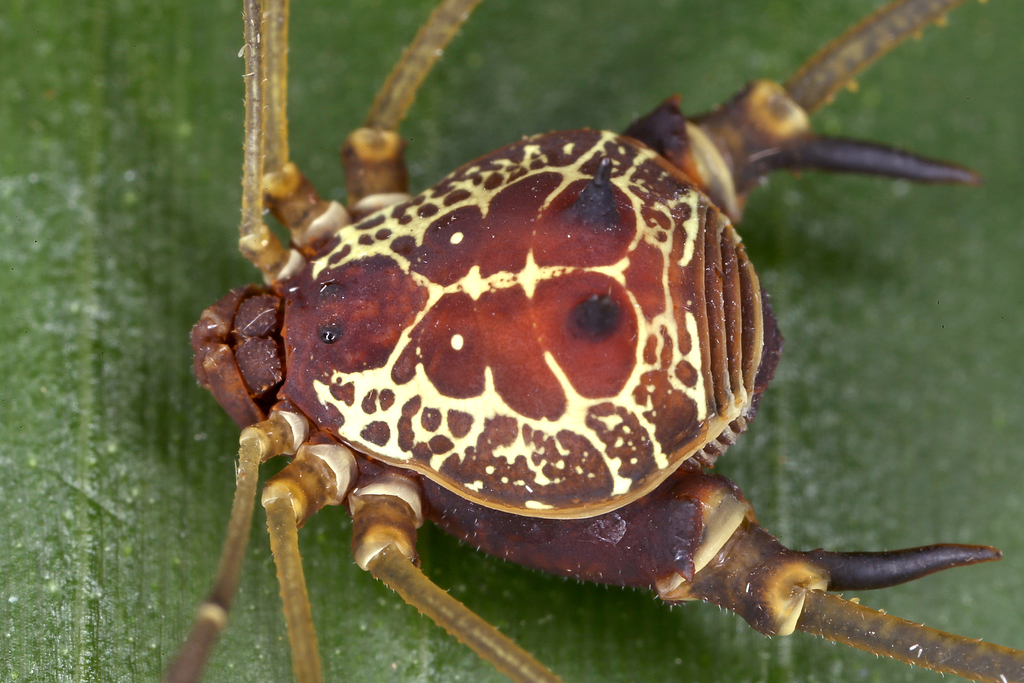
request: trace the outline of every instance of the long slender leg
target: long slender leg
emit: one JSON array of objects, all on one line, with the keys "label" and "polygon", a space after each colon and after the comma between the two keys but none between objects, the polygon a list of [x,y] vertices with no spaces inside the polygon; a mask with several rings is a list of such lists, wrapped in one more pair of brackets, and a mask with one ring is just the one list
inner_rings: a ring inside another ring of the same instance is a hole
[{"label": "long slender leg", "polygon": [[467,19],[480,0],[443,0],[435,9],[393,69],[376,97],[366,120],[365,127],[381,130],[396,130],[415,98],[416,92],[427,75],[459,28]]},{"label": "long slender leg", "polygon": [[785,89],[791,98],[807,113],[811,113],[824,104],[829,103],[837,91],[852,81],[856,75],[906,39],[919,33],[930,23],[942,23],[946,14],[966,0],[895,0],[867,17],[821,49],[798,69],[786,82]]},{"label": "long slender leg", "polygon": [[245,133],[243,175],[242,214],[239,245],[241,253],[259,268],[268,282],[276,278],[288,261],[288,252],[277,238],[262,221],[263,199],[263,127],[262,48],[260,39],[262,18],[260,0],[245,0],[243,16],[245,31],[246,85],[245,108]]},{"label": "long slender leg", "polygon": [[350,134],[341,152],[349,198],[349,212],[337,203],[324,201],[289,157],[287,117],[287,78],[288,0],[265,0],[262,21],[262,71],[265,84],[261,94],[266,118],[262,124],[264,159],[260,192],[266,206],[291,233],[292,245],[302,250],[309,246],[308,257],[319,239],[333,234],[352,221],[351,212],[356,218],[407,198],[408,178],[403,154],[404,143],[395,131],[414,98],[416,90],[459,27],[480,0],[445,0],[437,7],[393,70],[378,95],[365,126]]},{"label": "long slender leg", "polygon": [[899,177],[921,182],[979,184],[979,175],[963,167],[868,142],[815,135],[810,127],[809,114],[830,101],[838,89],[852,82],[856,75],[906,38],[919,33],[931,23],[940,23],[946,14],[965,0],[894,0],[818,51],[784,85],[764,80],[752,82],[732,100],[710,112],[681,124],[673,120],[682,117],[672,100],[631,126],[627,134],[636,136],[656,148],[668,146],[670,160],[689,174],[735,221],[740,219],[747,192],[758,186],[766,175],[779,169],[809,169]]},{"label": "long slender leg", "polygon": [[260,193],[262,204],[290,231],[292,245],[300,250],[313,244],[322,237],[333,234],[351,222],[349,215],[338,203],[325,201],[289,157],[287,110],[288,34],[289,0],[263,0],[261,41],[263,85],[262,90],[264,120],[262,126],[262,147],[264,154]]},{"label": "long slender leg", "polygon": [[291,649],[296,683],[322,683],[323,677],[317,642],[298,544],[297,528],[324,505],[341,504],[358,469],[350,449],[338,444],[304,444],[298,449],[292,462],[268,482],[261,499],[267,513],[267,523],[279,582]]},{"label": "long slender leg", "polygon": [[296,683],[322,683],[323,677],[316,636],[298,546],[297,524],[291,498],[282,496],[264,500],[272,551],[279,581],[292,654],[293,668]]},{"label": "long slender leg", "polygon": [[901,619],[828,593],[808,591],[797,629],[860,649],[940,672],[953,674],[971,680],[992,683],[1024,682],[1024,652],[952,634]]},{"label": "long slender leg", "polygon": [[[747,519],[726,543],[725,554],[662,597],[668,600],[703,599],[735,612],[765,635],[787,635],[798,629],[845,644],[940,672],[952,673],[967,679],[995,683],[1024,683],[1024,652],[982,642],[909,622],[824,592],[838,587],[871,588],[897,584],[938,570],[999,559],[999,551],[983,546],[935,546],[891,553],[835,554],[822,551],[803,552],[791,551],[755,523]],[[833,587],[830,572],[836,570],[840,586]]]},{"label": "long slender leg", "polygon": [[364,126],[351,133],[342,149],[342,161],[345,171],[350,210],[358,216],[400,200],[408,190],[408,179],[404,156],[404,142],[395,131],[414,100],[417,90],[449,42],[480,0],[443,0],[435,9],[393,69],[375,99]]},{"label": "long slender leg", "polygon": [[198,680],[220,633],[226,625],[229,609],[237,589],[245,549],[249,535],[257,483],[257,470],[260,463],[272,456],[294,451],[294,435],[291,421],[281,413],[273,413],[267,420],[246,428],[240,436],[239,463],[236,472],[236,490],[225,542],[215,582],[208,597],[199,608],[192,629],[165,675],[164,683],[193,683]]},{"label": "long slender leg", "polygon": [[423,522],[419,510],[419,489],[399,476],[394,481],[371,484],[356,491],[349,497],[354,519],[353,552],[357,563],[397,592],[405,600],[517,683],[560,683],[561,679],[515,643],[428,579],[416,566],[415,539],[417,526]]},{"label": "long slender leg", "polygon": [[280,173],[289,162],[287,111],[287,96],[289,0],[263,0],[261,47],[263,51],[264,98],[264,176]]}]

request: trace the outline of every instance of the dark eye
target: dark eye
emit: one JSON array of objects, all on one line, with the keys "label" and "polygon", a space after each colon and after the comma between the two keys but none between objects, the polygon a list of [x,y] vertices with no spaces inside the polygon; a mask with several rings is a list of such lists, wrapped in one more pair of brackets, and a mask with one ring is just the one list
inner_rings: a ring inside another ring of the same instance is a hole
[{"label": "dark eye", "polygon": [[602,295],[594,294],[573,308],[570,314],[570,324],[577,336],[594,340],[600,340],[606,338],[617,329],[621,316],[621,311],[617,303],[607,294]]},{"label": "dark eye", "polygon": [[321,341],[326,344],[333,344],[341,338],[342,334],[342,329],[340,325],[332,324],[324,325],[319,328],[317,333],[320,340]]}]

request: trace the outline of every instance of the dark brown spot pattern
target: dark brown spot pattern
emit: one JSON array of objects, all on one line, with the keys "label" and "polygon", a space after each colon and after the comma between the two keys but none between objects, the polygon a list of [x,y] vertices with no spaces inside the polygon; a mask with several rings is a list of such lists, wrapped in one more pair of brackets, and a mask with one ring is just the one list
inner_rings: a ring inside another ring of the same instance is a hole
[{"label": "dark brown spot pattern", "polygon": [[[722,231],[703,239],[712,212],[677,169],[636,142],[607,133],[583,130],[528,138],[465,165],[416,198],[374,214],[325,245],[318,258],[280,288],[287,303],[284,332],[289,371],[282,392],[321,427],[384,461],[418,470],[443,485],[483,505],[535,515],[569,515],[614,507],[651,489],[733,420],[741,406],[716,404],[705,350],[708,330],[720,330],[745,357],[722,367],[735,381],[752,367],[757,337],[743,326],[760,301],[740,296],[741,305],[707,304],[704,288],[717,285],[709,257],[722,251]],[[742,259],[730,260],[727,285],[742,295],[757,281]],[[316,335],[326,325],[332,326],[331,345]],[[599,199],[579,203],[586,188]],[[732,320],[709,323],[709,312]],[[727,254],[742,254],[741,247],[728,244]]]}]

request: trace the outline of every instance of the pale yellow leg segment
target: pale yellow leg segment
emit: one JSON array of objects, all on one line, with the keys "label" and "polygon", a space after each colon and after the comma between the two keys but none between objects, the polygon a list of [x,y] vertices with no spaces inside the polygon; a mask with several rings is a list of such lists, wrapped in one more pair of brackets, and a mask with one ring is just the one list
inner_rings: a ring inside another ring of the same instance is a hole
[{"label": "pale yellow leg segment", "polygon": [[365,127],[380,130],[396,130],[415,98],[417,90],[449,42],[480,0],[443,0],[428,18],[389,75],[384,85],[378,93],[367,117]]},{"label": "pale yellow leg segment", "polygon": [[434,584],[394,546],[388,545],[370,561],[368,568],[371,573],[401,595],[406,602],[412,605],[517,683],[560,683],[561,679],[519,646],[446,592]]},{"label": "pale yellow leg segment", "polygon": [[244,0],[245,50],[246,67],[245,80],[245,136],[243,170],[242,217],[240,228],[239,249],[243,255],[261,270],[265,281],[272,282],[288,262],[289,254],[280,241],[262,221],[263,201],[263,78],[261,34],[262,15],[259,0]]},{"label": "pale yellow leg segment", "polygon": [[405,500],[392,495],[364,495],[354,507],[354,555],[361,566],[394,590],[406,601],[517,683],[560,683],[561,679],[510,639],[432,582],[416,567],[414,549],[417,515]]},{"label": "pale yellow leg segment", "polygon": [[279,173],[289,161],[287,111],[287,69],[289,0],[263,0],[262,31],[261,47],[263,51],[264,97],[264,154],[265,174]]},{"label": "pale yellow leg segment", "polygon": [[244,554],[250,532],[257,482],[258,464],[272,456],[293,451],[293,427],[280,413],[274,413],[267,420],[244,429],[240,437],[239,461],[236,473],[236,489],[226,538],[214,585],[206,601],[200,606],[192,629],[165,675],[165,683],[191,683],[198,681],[214,644],[227,622],[228,612],[237,589]]},{"label": "pale yellow leg segment", "polygon": [[342,162],[345,170],[349,210],[358,218],[384,206],[401,201],[408,190],[408,179],[404,156],[404,142],[395,132],[414,100],[419,87],[450,41],[480,0],[443,0],[436,8],[405,51],[378,93],[363,127],[351,133],[342,149]]},{"label": "pale yellow leg segment", "polygon": [[290,497],[278,497],[263,501],[267,514],[267,523],[276,567],[292,653],[293,667],[296,683],[321,683],[323,678],[317,642],[298,544],[296,516]]},{"label": "pale yellow leg segment", "polygon": [[267,513],[267,522],[292,653],[293,669],[297,683],[321,683],[323,677],[317,642],[298,544],[297,527],[325,505],[341,504],[358,469],[350,449],[338,444],[302,445],[298,449],[292,462],[268,482],[261,499]]},{"label": "pale yellow leg segment", "polygon": [[[262,270],[266,282],[288,277],[303,264],[296,252],[289,252],[261,221],[264,206],[290,231],[293,246],[301,250],[318,240],[333,235],[352,221],[340,204],[322,200],[312,185],[289,159],[287,113],[288,0],[264,0],[262,8],[258,0],[246,0],[245,11],[247,66],[246,85],[246,149],[243,179],[243,213],[240,244],[241,252]],[[313,251],[303,254],[308,258]]]},{"label": "pale yellow leg segment", "polygon": [[[695,574],[692,582],[680,582],[666,598],[670,600],[700,599],[716,604],[740,615],[758,631],[767,635],[782,636],[800,630],[876,654],[939,672],[950,673],[971,680],[993,683],[1024,683],[1024,652],[947,633],[889,615],[825,592],[830,583],[829,562],[814,556],[822,551],[807,553],[789,550],[754,522],[746,520],[736,531],[713,561]],[[991,548],[974,547],[981,554],[967,563],[996,559],[999,554]],[[958,565],[946,564],[932,568],[936,570]]]},{"label": "pale yellow leg segment", "polygon": [[835,172],[872,174],[933,183],[979,184],[980,175],[961,166],[919,156],[873,143],[815,135],[811,130],[809,114],[830,101],[841,87],[852,86],[857,74],[907,38],[920,33],[931,23],[942,23],[946,14],[966,0],[894,0],[845,32],[814,55],[783,85],[767,80],[753,81],[731,100],[686,124],[691,143],[682,160],[683,167],[692,168],[700,185],[708,191],[733,221],[739,221],[747,195],[772,171],[812,169]]},{"label": "pale yellow leg segment", "polygon": [[944,632],[892,616],[828,593],[808,590],[797,628],[853,647],[939,672],[952,674],[970,680],[988,683],[1024,683],[1024,652]]},{"label": "pale yellow leg segment", "polygon": [[942,23],[947,13],[966,0],[894,0],[849,29],[842,35],[824,47],[794,73],[784,86],[791,98],[809,114],[822,105],[829,103],[839,89],[851,83],[857,74],[907,38],[917,35],[932,23]]},{"label": "pale yellow leg segment", "polygon": [[400,202],[408,198],[408,175],[404,154],[405,142],[395,131],[368,128],[358,128],[349,135],[341,149],[341,162],[344,170],[349,210],[356,220],[384,206]]},{"label": "pale yellow leg segment", "polygon": [[304,240],[295,240],[295,233],[308,227],[310,223],[327,210],[328,202],[323,201],[289,156],[287,102],[289,0],[263,0],[262,32],[264,121],[263,128],[264,165],[262,179],[265,204],[293,235],[293,241],[303,245]]}]

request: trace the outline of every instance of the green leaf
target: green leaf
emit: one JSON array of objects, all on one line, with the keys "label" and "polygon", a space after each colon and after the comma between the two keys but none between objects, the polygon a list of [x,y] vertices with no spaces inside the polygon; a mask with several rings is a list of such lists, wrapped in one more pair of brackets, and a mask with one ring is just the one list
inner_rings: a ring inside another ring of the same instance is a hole
[{"label": "green leaf", "polygon": [[[7,681],[154,681],[172,657],[215,570],[232,491],[237,430],[191,376],[188,331],[202,310],[231,288],[258,278],[236,251],[243,105],[240,8],[234,0],[180,0],[176,2],[8,0],[0,12],[0,308],[3,316],[0,466],[4,468],[0,568],[0,679]],[[757,421],[717,468],[740,483],[765,526],[795,548],[882,549],[942,542],[988,542],[1006,551],[1004,562],[939,575],[862,598],[863,602],[947,630],[1024,649],[1024,496],[1024,313],[1023,159],[1024,155],[1024,15],[1013,1],[957,9],[946,27],[898,49],[814,119],[825,132],[882,141],[970,165],[987,177],[982,188],[923,187],[885,180],[815,175],[776,178],[751,200],[741,231],[788,338],[783,361]],[[719,3],[696,0],[487,0],[428,80],[404,127],[414,186],[426,187],[453,167],[526,134],[573,127],[619,128],[678,91],[685,111],[699,112],[723,100],[751,77],[783,79],[819,46],[879,4],[862,0]],[[700,604],[671,609],[645,593],[569,582],[494,561],[428,527],[420,542],[426,572],[534,653],[569,682],[938,680],[934,675],[803,636],[766,640],[734,617]],[[292,155],[326,197],[343,197],[336,152],[346,133],[360,123],[379,84],[430,9],[429,1],[307,0],[293,7],[291,90]],[[301,532],[306,569],[328,680],[375,681],[502,681],[500,676],[352,564],[348,515],[333,508],[317,514]],[[262,521],[256,523],[236,608],[206,680],[287,681],[291,663]]]}]

